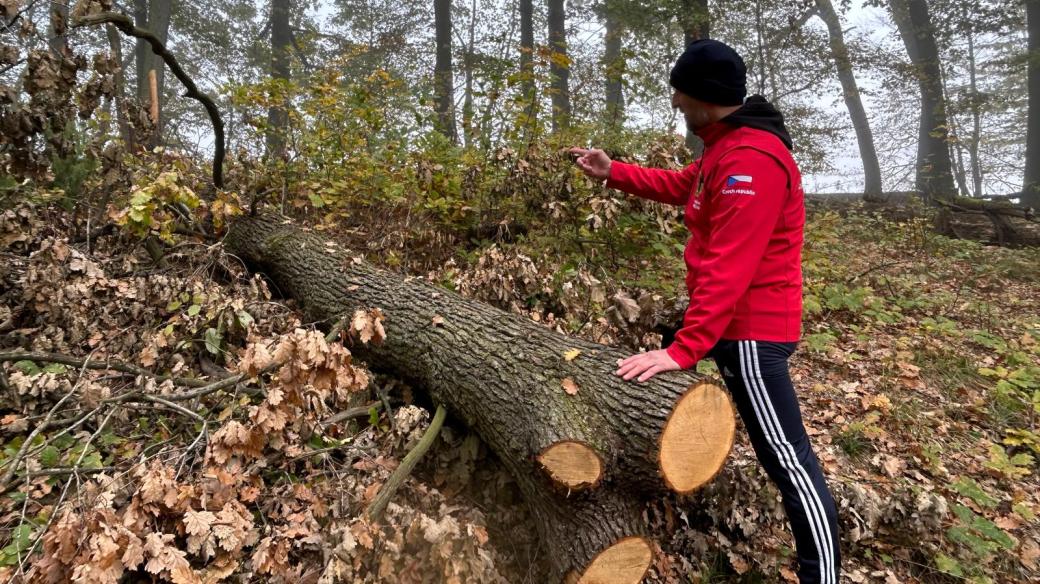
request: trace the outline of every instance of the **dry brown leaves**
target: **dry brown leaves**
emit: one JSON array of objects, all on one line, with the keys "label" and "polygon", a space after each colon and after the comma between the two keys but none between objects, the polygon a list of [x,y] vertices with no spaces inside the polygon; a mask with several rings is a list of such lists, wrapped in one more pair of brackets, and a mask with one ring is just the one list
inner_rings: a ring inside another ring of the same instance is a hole
[{"label": "dry brown leaves", "polygon": [[[560,282],[555,281],[559,274],[559,266],[546,262],[539,263],[515,249],[505,249],[494,244],[481,252],[475,264],[460,272],[454,260],[450,260],[437,272],[427,275],[432,280],[442,280],[450,276],[456,290],[462,294],[514,313],[523,315],[550,328],[574,333],[568,323],[582,323],[576,334],[593,341],[605,344],[621,344],[634,348],[641,347],[660,348],[661,336],[652,330],[661,324],[671,325],[676,312],[670,301],[659,294],[644,290],[629,290],[612,283],[606,283],[595,277],[587,267],[579,268],[571,279]],[[546,304],[559,307],[554,313]]]},{"label": "dry brown leaves", "polygon": [[[202,485],[178,481],[173,467],[154,461],[148,465],[138,465],[132,472],[132,479],[101,474],[86,486],[79,510],[66,509],[43,538],[43,555],[29,573],[28,582],[63,583],[118,582],[125,574],[142,570],[162,581],[190,584],[220,581],[232,573],[242,559],[242,549],[255,543],[257,536],[252,513],[242,502],[219,491],[209,491]],[[128,496],[130,501],[122,505],[118,502]],[[193,562],[204,566],[201,570],[193,566]]]},{"label": "dry brown leaves", "polygon": [[266,385],[265,399],[259,404],[247,406],[248,419],[244,421],[230,420],[215,432],[208,449],[207,458],[214,466],[213,472],[223,481],[233,485],[242,477],[233,471],[261,457],[266,447],[282,449],[291,457],[300,454],[300,435],[312,433],[333,408],[346,408],[350,395],[367,389],[370,374],[364,369],[353,365],[349,351],[340,344],[329,344],[321,333],[298,329],[273,341],[259,340],[249,345],[242,353],[237,365],[239,371],[254,378],[267,368],[274,368]]},{"label": "dry brown leaves", "polygon": [[[299,316],[272,302],[262,281],[242,278],[223,286],[206,279],[205,267],[219,265],[234,275],[239,273],[217,248],[190,247],[192,255],[169,257],[175,268],[154,273],[106,238],[92,255],[41,227],[30,211],[0,214],[1,250],[21,258],[1,305],[32,348],[122,361],[181,376],[213,375],[213,370],[200,371],[200,354],[248,375],[248,381],[184,406],[197,409],[207,422],[153,410],[116,413],[105,432],[116,446],[97,445],[105,462],[123,470],[99,472],[74,478],[38,476],[20,485],[28,517],[41,517],[37,553],[26,561],[26,582],[117,582],[145,578],[166,582],[220,582],[236,578],[276,583],[321,580],[325,582],[504,582],[480,512],[448,501],[439,491],[412,480],[400,491],[378,527],[357,519],[411,444],[425,431],[429,415],[414,406],[396,408],[393,426],[322,425],[330,413],[372,400],[367,391],[371,376],[343,346],[299,325]],[[72,410],[99,406],[104,399],[134,386],[155,396],[174,390],[168,385],[102,371],[24,372],[5,365],[23,408],[0,418],[4,435],[31,431],[26,415],[37,414],[73,389]],[[377,343],[385,336],[378,309],[355,314],[347,328],[359,341]],[[21,521],[22,504],[4,497],[0,506],[0,523],[9,530]],[[222,354],[213,356],[198,339],[208,327],[223,330]],[[97,420],[88,419],[73,440],[89,440]],[[65,483],[72,486],[62,506],[53,507]],[[25,467],[36,472],[43,467],[34,452]],[[15,568],[0,568],[0,579],[11,578]]]}]

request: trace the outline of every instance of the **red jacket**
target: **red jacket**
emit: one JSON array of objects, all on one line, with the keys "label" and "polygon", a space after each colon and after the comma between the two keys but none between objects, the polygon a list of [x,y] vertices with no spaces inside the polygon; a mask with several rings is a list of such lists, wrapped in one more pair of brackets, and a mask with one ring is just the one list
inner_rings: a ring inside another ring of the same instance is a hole
[{"label": "red jacket", "polygon": [[684,252],[690,301],[682,327],[666,351],[683,369],[695,366],[720,339],[792,342],[800,340],[802,299],[801,252],[805,214],[800,173],[784,141],[773,132],[749,127],[736,127],[722,120],[697,133],[705,142],[705,154],[682,172],[644,167],[613,161],[607,185],[638,196],[668,204],[685,206],[684,222],[691,234]]}]

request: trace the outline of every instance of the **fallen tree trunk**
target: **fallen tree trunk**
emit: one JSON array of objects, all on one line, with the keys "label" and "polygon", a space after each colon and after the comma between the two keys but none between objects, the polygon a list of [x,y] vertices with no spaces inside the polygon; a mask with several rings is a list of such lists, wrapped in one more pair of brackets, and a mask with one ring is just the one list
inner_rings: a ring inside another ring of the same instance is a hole
[{"label": "fallen tree trunk", "polygon": [[994,230],[993,241],[1002,246],[1013,246],[1026,243],[1028,239],[1013,226],[1010,219],[1019,219],[1033,223],[1039,222],[1034,210],[1030,208],[1017,206],[1006,200],[999,200],[993,201],[963,197],[957,197],[950,201],[937,201],[942,208],[936,219],[936,228],[938,232],[948,236],[961,237],[953,225],[953,217],[957,214],[976,214],[985,215],[993,225]]},{"label": "fallen tree trunk", "polygon": [[380,345],[357,345],[351,350],[374,367],[386,369],[415,382],[473,430],[494,450],[520,485],[553,562],[553,579],[592,583],[634,583],[641,580],[653,559],[642,518],[644,498],[668,489],[687,494],[711,479],[721,468],[733,442],[735,419],[728,395],[702,377],[688,372],[663,373],[644,383],[627,382],[614,375],[618,359],[628,355],[616,349],[559,334],[529,320],[462,297],[425,282],[376,269],[338,245],[279,217],[262,216],[237,219],[225,240],[228,249],[254,268],[270,276],[282,292],[298,300],[310,318],[332,322],[357,310],[379,308],[385,315],[386,340]]}]

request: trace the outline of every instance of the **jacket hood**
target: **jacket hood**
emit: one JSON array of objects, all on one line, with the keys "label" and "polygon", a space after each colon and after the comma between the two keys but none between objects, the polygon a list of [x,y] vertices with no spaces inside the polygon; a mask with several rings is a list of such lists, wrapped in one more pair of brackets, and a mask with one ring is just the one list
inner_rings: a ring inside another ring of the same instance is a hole
[{"label": "jacket hood", "polygon": [[785,125],[783,115],[761,95],[754,95],[747,98],[741,108],[720,121],[735,127],[748,127],[769,132],[777,136],[789,150],[793,149],[793,142]]}]

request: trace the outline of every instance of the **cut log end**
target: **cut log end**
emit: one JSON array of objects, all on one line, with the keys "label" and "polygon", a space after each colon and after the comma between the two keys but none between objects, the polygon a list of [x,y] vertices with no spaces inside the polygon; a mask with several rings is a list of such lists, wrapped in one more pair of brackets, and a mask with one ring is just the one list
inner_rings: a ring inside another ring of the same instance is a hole
[{"label": "cut log end", "polygon": [[603,476],[603,463],[598,454],[589,446],[583,443],[575,441],[561,441],[551,445],[541,452],[537,457],[539,463],[555,484],[573,491],[585,489],[596,485]]},{"label": "cut log end", "polygon": [[653,553],[649,542],[641,537],[628,537],[620,540],[597,555],[579,579],[576,584],[637,584],[641,582],[649,569],[653,559]]},{"label": "cut log end", "polygon": [[720,471],[732,447],[735,434],[735,417],[732,403],[727,393],[714,384],[701,383],[688,390],[678,401],[662,433],[659,463],[663,479],[670,489],[681,494],[690,493],[709,481]]}]

